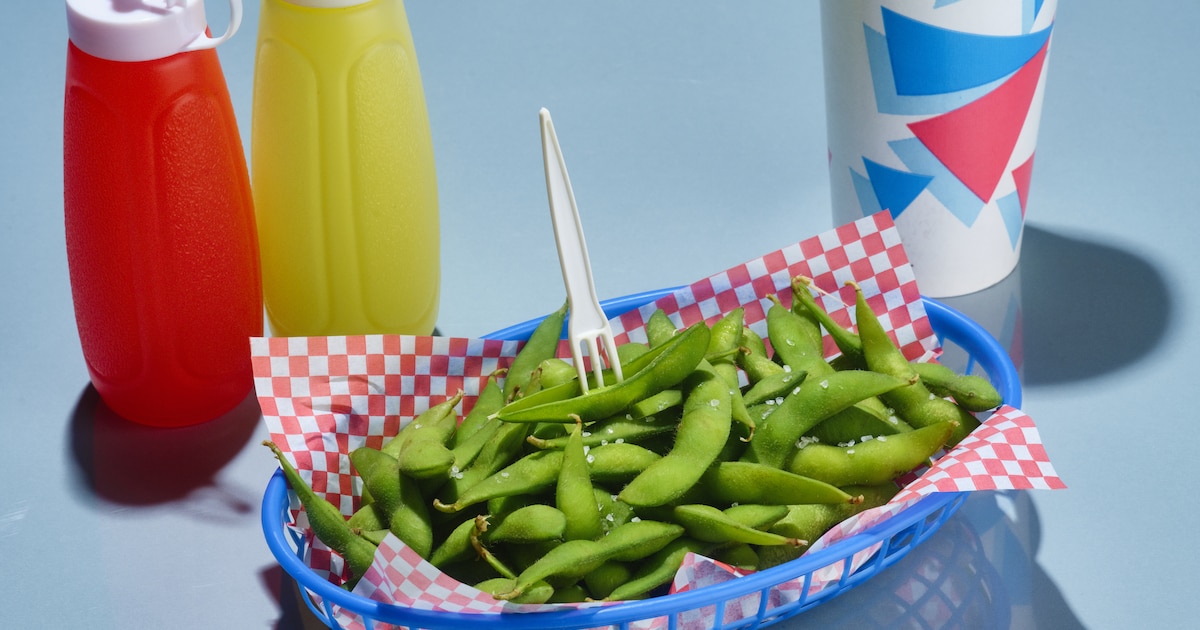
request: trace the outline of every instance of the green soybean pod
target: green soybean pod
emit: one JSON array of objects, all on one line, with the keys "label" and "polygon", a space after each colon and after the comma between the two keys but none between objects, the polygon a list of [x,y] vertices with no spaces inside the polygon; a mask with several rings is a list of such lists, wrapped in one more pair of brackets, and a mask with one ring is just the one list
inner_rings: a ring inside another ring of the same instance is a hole
[{"label": "green soybean pod", "polygon": [[511,601],[522,596],[535,584],[552,580],[578,580],[601,565],[608,559],[600,542],[589,540],[580,539],[566,541],[549,550],[537,560],[518,574],[509,591],[493,593],[494,598]]},{"label": "green soybean pod", "polygon": [[381,451],[393,457],[398,457],[408,444],[414,440],[428,440],[446,444],[456,430],[458,422],[454,409],[462,399],[463,393],[461,390],[442,402],[434,405],[419,414],[381,447]]},{"label": "green soybean pod", "polygon": [[799,546],[805,542],[745,525],[713,506],[705,504],[681,504],[673,507],[673,519],[683,527],[689,536],[702,541],[716,543],[738,542],[762,546],[784,545]]},{"label": "green soybean pod", "polygon": [[578,378],[578,374],[573,365],[565,360],[557,357],[552,357],[543,360],[539,365],[537,370],[540,375],[541,385],[544,388],[557,386],[569,382]]},{"label": "green soybean pod", "polygon": [[[521,595],[511,599],[512,603],[525,604],[542,604],[551,602],[556,592],[552,586],[544,582],[529,585]],[[475,588],[494,597],[499,593],[506,593],[512,591],[515,585],[515,579],[504,577],[494,577],[475,584]]]},{"label": "green soybean pod", "polygon": [[957,424],[950,443],[957,443],[979,425],[979,421],[971,414],[957,405],[930,392],[926,386],[920,382],[917,372],[889,336],[868,304],[860,287],[851,282],[856,294],[856,319],[866,361],[871,370],[896,376],[908,380],[910,384],[881,395],[882,399],[897,411],[899,415],[916,429],[943,422],[953,422]]},{"label": "green soybean pod", "polygon": [[786,505],[774,504],[736,504],[721,511],[731,519],[746,526],[760,530],[766,530],[788,514],[790,508]]},{"label": "green soybean pod", "polygon": [[971,374],[960,374],[938,362],[915,362],[911,363],[920,380],[931,392],[940,397],[950,397],[963,409],[973,412],[982,412],[994,409],[1003,402],[1001,395],[986,378]]},{"label": "green soybean pod", "polygon": [[811,379],[834,371],[825,359],[823,342],[820,327],[813,321],[799,315],[776,301],[767,310],[767,323],[768,337],[775,353],[783,362],[794,370],[807,372]]},{"label": "green soybean pod", "polygon": [[377,547],[356,534],[338,508],[315,492],[301,477],[296,469],[275,444],[265,440],[262,444],[271,449],[280,465],[288,484],[296,494],[305,510],[315,536],[345,559],[352,575],[351,586],[371,567]]},{"label": "green soybean pod", "polygon": [[651,520],[631,520],[631,521],[613,529],[599,539],[600,549],[606,560],[626,562],[638,561],[656,552],[683,534],[684,528],[678,524]]},{"label": "green soybean pod", "polygon": [[629,580],[617,587],[603,599],[607,601],[627,600],[642,597],[659,587],[671,582],[681,566],[683,561],[688,553],[703,553],[713,545],[687,536],[682,536],[670,542],[663,548],[647,557]]},{"label": "green soybean pod", "polygon": [[[771,526],[769,531],[794,539],[815,542],[835,525],[857,513],[886,504],[901,489],[891,482],[875,486],[849,486],[843,489],[861,499],[857,502],[844,504],[806,504],[789,506],[788,514]],[[808,544],[798,547],[785,547],[779,546],[758,548],[761,570],[798,558],[807,548]]]},{"label": "green soybean pod", "polygon": [[367,447],[361,447],[351,452],[350,459],[374,498],[374,505],[387,525],[388,529],[423,558],[428,558],[433,548],[433,526],[424,500],[414,480],[401,473],[398,460],[387,453]]},{"label": "green soybean pod", "polygon": [[488,544],[497,544],[508,543],[523,544],[563,540],[568,528],[568,520],[564,512],[553,506],[535,503],[517,509],[502,517],[497,524],[488,526],[481,539]]},{"label": "green soybean pod", "polygon": [[565,539],[596,539],[603,533],[599,508],[595,500],[587,456],[581,435],[583,423],[576,423],[563,450],[555,491],[556,506],[566,517]]},{"label": "green soybean pod", "polygon": [[849,370],[829,373],[823,376],[812,374],[771,413],[759,426],[744,456],[744,460],[757,462],[780,468],[785,466],[802,435],[826,418],[863,400],[904,386],[906,382],[894,376],[869,371]]},{"label": "green soybean pod", "polygon": [[503,368],[494,371],[487,379],[470,411],[464,417],[458,425],[451,438],[449,444],[452,448],[457,449],[478,430],[488,424],[488,417],[504,405],[504,397],[503,392],[497,380],[507,372]]},{"label": "green soybean pod", "polygon": [[817,303],[811,292],[814,285],[812,279],[804,276],[797,276],[792,279],[793,301],[793,312],[812,318],[819,323],[830,336],[845,358],[846,366],[855,369],[867,369],[861,340],[857,334],[843,326]]},{"label": "green soybean pod", "polygon": [[545,317],[536,327],[509,365],[502,391],[505,401],[512,401],[521,393],[528,384],[534,372],[542,361],[555,356],[561,336],[569,302],[564,302],[560,308]]},{"label": "green soybean pod", "polygon": [[708,342],[708,327],[699,322],[658,348],[652,350],[643,357],[651,357],[644,367],[628,376],[622,381],[564,400],[550,402],[514,411],[508,406],[498,412],[498,417],[508,422],[571,422],[576,417],[585,422],[603,419],[624,410],[637,401],[675,386],[685,379],[701,361]]},{"label": "green soybean pod", "polygon": [[767,353],[766,345],[761,336],[746,326],[743,330],[743,344],[740,348],[735,360],[745,373],[751,385],[784,370],[783,365],[774,361]]},{"label": "green soybean pod", "polygon": [[497,420],[499,425],[492,439],[482,446],[479,453],[468,467],[457,471],[452,470],[450,477],[438,492],[438,500],[445,504],[453,504],[463,492],[487,478],[511,463],[522,450],[530,425],[525,424],[501,422]]},{"label": "green soybean pod", "polygon": [[628,482],[663,456],[639,445],[625,442],[617,442],[591,447],[586,454],[586,460],[591,478],[597,483],[611,483]]},{"label": "green soybean pod", "polygon": [[432,550],[429,561],[433,566],[441,568],[454,563],[461,562],[474,558],[478,555],[471,542],[471,537],[476,527],[476,522],[474,518],[470,518],[463,521],[453,528],[447,536]]},{"label": "green soybean pod", "polygon": [[[679,420],[677,413],[639,418],[627,414],[621,414],[589,424],[582,433],[583,444],[588,447],[592,447],[615,443],[640,442],[654,436],[671,433],[677,428]],[[543,439],[532,436],[526,440],[536,448],[563,448],[569,439],[569,435]]]},{"label": "green soybean pod", "polygon": [[553,486],[557,481],[563,458],[563,451],[551,450],[543,450],[528,454],[479,482],[465,489],[454,502],[448,505],[438,499],[434,501],[434,507],[443,512],[452,513],[496,497],[535,493]]},{"label": "green soybean pod", "polygon": [[697,483],[704,472],[716,459],[725,447],[732,425],[731,401],[727,386],[719,377],[703,372],[697,372],[684,403],[684,410],[673,446],[667,454],[649,466],[629,483],[618,495],[619,499],[635,507],[663,505],[678,498]]},{"label": "green soybean pod", "polygon": [[839,412],[822,421],[813,428],[806,432],[805,436],[821,443],[832,444],[859,440],[864,436],[892,435],[913,430],[911,426],[899,418],[894,412],[888,413],[886,420],[882,420],[874,411],[868,411],[860,405],[855,405]]},{"label": "green soybean pod", "polygon": [[798,450],[789,465],[789,470],[797,474],[813,477],[837,486],[856,485],[875,485],[890,481],[924,463],[947,443],[955,428],[955,424],[947,422],[920,428],[910,432],[877,438],[851,445],[840,446],[812,444]]},{"label": "green soybean pod", "polygon": [[698,486],[715,502],[726,503],[768,504],[783,505],[806,503],[846,503],[852,501],[853,497],[834,485],[791,472],[766,464],[741,461],[727,461],[716,463],[705,471]]},{"label": "green soybean pod", "polygon": [[632,507],[618,500],[616,496],[604,489],[596,487],[594,491],[596,502],[600,511],[602,526],[606,534],[613,529],[631,521],[637,516]]},{"label": "green soybean pod", "polygon": [[805,380],[808,372],[800,371],[795,371],[788,367],[776,373],[765,376],[757,381],[744,393],[743,398],[746,405],[750,407],[774,399],[785,396]]},{"label": "green soybean pod", "polygon": [[632,577],[633,573],[629,563],[607,560],[593,571],[584,576],[583,580],[591,599],[602,599],[611,594],[614,589],[625,583]]},{"label": "green soybean pod", "polygon": [[656,309],[647,319],[645,328],[649,344],[651,348],[657,347],[669,341],[679,330],[662,309]]},{"label": "green soybean pod", "polygon": [[[707,554],[713,559],[739,569],[747,571],[756,571],[760,563],[759,554],[754,545],[738,542],[730,542],[713,546]],[[766,548],[772,548],[778,546],[767,546]]]}]

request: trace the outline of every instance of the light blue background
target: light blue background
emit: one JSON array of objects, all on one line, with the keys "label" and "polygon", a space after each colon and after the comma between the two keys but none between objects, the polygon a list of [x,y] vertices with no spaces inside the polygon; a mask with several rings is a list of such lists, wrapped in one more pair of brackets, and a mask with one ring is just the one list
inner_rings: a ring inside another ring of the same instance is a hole
[{"label": "light blue background", "polygon": [[[882,619],[891,586],[949,549],[948,577],[970,590],[972,571],[994,574],[1002,588],[982,611],[1023,628],[1187,628],[1200,614],[1192,570],[1197,561],[1195,360],[1199,355],[1196,175],[1200,170],[1198,3],[1181,0],[1139,3],[1065,0],[1059,6],[1022,263],[1016,274],[991,291],[947,301],[976,317],[1013,349],[1025,381],[1025,401],[1069,490],[1004,496],[977,495],[920,557],[792,623],[797,628]],[[409,0],[408,10],[422,68],[437,158],[443,229],[443,296],[439,328],[445,335],[474,336],[546,313],[561,304],[563,293],[547,214],[536,114],[543,105],[552,111],[583,217],[597,284],[603,298],[685,283],[830,228],[818,6],[815,1],[561,3]],[[7,627],[128,627],[295,628],[305,623],[258,530],[258,500],[273,467],[253,400],[226,418],[192,431],[148,435],[96,412],[73,321],[63,235],[61,141],[66,28],[62,1],[18,0],[6,3],[0,29],[0,367],[0,625]],[[249,2],[241,32],[219,50],[244,138],[248,137],[257,2]],[[208,2],[215,31],[225,24],[224,2]],[[160,445],[156,451],[125,450],[129,443]]]}]

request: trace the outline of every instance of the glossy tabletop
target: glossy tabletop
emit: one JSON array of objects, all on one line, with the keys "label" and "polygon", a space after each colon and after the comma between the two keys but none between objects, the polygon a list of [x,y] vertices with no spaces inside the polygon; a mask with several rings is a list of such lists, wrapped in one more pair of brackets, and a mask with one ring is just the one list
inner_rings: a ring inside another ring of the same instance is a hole
[{"label": "glossy tabletop", "polygon": [[[1200,171],[1200,48],[1195,44],[1200,5],[1186,0],[1135,2],[1062,0],[1059,6],[1021,264],[1007,280],[984,292],[944,301],[985,325],[1008,349],[1022,377],[1025,409],[1034,419],[1067,490],[975,494],[935,537],[871,582],[778,627],[942,627],[948,618],[972,627],[1061,628],[1189,627],[1200,614],[1190,569],[1200,558],[1193,525],[1200,512],[1189,486],[1197,477],[1193,358],[1199,357],[1196,173]],[[584,222],[598,293],[606,298],[686,283],[831,228],[818,3],[814,1],[560,3],[408,0],[407,8],[424,80],[436,154],[442,222],[442,297],[438,328],[443,335],[476,336],[547,313],[561,304],[563,291],[546,204],[536,112],[552,110]],[[314,623],[265,546],[259,525],[259,502],[275,463],[260,443],[267,435],[253,397],[213,423],[161,432],[132,425],[107,410],[89,384],[74,321],[65,250],[62,187],[63,86],[67,38],[63,2],[14,0],[0,23],[0,428],[0,626],[27,628],[304,628]],[[247,147],[258,3],[248,0],[240,33],[218,50]],[[209,1],[213,31],[224,29],[226,2]],[[915,592],[931,594],[914,607],[902,603]]]}]

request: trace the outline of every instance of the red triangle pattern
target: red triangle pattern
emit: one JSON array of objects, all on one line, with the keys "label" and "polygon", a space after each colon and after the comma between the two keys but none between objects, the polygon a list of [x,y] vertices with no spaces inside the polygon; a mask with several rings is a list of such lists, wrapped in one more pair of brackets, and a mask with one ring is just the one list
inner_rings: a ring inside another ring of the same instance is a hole
[{"label": "red triangle pattern", "polygon": [[1032,153],[1028,160],[1013,170],[1012,174],[1019,200],[1023,219],[1025,216],[1028,196],[1031,179],[1034,156]]},{"label": "red triangle pattern", "polygon": [[921,142],[958,178],[977,196],[985,202],[990,200],[1005,170],[1025,121],[1043,68],[1049,41],[1046,45],[1028,62],[1005,82],[991,92],[964,106],[941,115],[912,123],[907,126]]}]

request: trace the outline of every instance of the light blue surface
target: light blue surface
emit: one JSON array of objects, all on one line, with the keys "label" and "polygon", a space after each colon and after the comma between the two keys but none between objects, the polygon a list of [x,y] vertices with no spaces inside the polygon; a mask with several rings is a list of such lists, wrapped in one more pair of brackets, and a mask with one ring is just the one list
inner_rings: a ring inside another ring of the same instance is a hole
[{"label": "light blue surface", "polygon": [[[974,497],[923,549],[861,588],[786,624],[790,628],[824,627],[844,622],[911,620],[922,611],[893,608],[893,593],[933,566],[968,590],[985,574],[1004,586],[986,601],[1019,628],[1183,628],[1200,616],[1191,582],[1199,557],[1190,484],[1200,473],[1192,443],[1197,408],[1190,398],[1200,343],[1195,314],[1200,293],[1194,178],[1200,170],[1200,51],[1195,43],[1200,4],[1179,0],[1138,4],[1065,0],[1059,8],[1021,266],[993,290],[945,302],[977,319],[1011,349],[1024,380],[1024,399],[1069,490]],[[546,205],[536,120],[540,106],[552,110],[585,226],[598,291],[604,298],[682,284],[830,228],[817,2],[445,2],[409,0],[409,14],[421,61],[437,156],[444,236],[441,332],[471,337],[554,310],[564,298]],[[258,531],[258,500],[273,468],[254,401],[203,428],[172,432],[142,432],[103,412],[89,388],[73,320],[62,224],[61,139],[66,27],[61,1],[15,0],[0,21],[0,148],[0,420],[6,436],[0,449],[0,625],[7,627],[303,627],[298,609]],[[248,140],[256,3],[248,2],[242,31],[220,51],[244,137]],[[223,29],[224,1],[208,2],[215,30]]]}]

